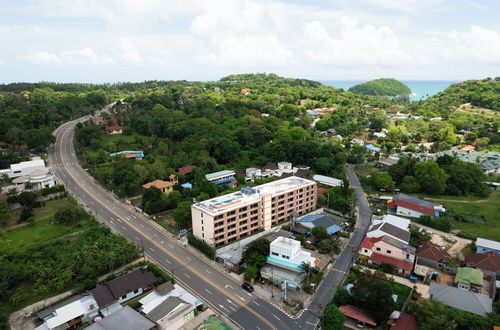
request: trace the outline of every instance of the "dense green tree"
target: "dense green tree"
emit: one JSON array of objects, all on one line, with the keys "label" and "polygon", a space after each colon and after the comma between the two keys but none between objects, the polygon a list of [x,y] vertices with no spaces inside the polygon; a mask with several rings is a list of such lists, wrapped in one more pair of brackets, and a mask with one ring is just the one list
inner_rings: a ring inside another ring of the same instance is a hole
[{"label": "dense green tree", "polygon": [[64,225],[71,225],[88,218],[88,215],[83,209],[76,205],[71,205],[57,210],[54,216],[57,223]]},{"label": "dense green tree", "polygon": [[246,246],[243,252],[242,257],[242,261],[247,265],[254,265],[259,269],[266,264],[267,257],[269,254],[269,248],[270,244],[269,241],[263,238],[261,238],[252,242]]},{"label": "dense green tree", "polygon": [[415,165],[415,177],[423,192],[431,194],[441,194],[445,191],[446,187],[446,183],[448,176],[445,171],[438,166],[436,162],[430,161],[425,161]]},{"label": "dense green tree", "polygon": [[6,225],[10,217],[9,205],[5,199],[0,199],[0,226],[2,226]]},{"label": "dense green tree", "polygon": [[377,189],[393,189],[395,188],[395,184],[390,175],[386,172],[380,172],[373,174],[372,181],[374,185]]},{"label": "dense green tree", "polygon": [[173,210],[172,215],[175,221],[180,228],[186,228],[190,227],[191,223],[191,202],[180,202],[177,207]]},{"label": "dense green tree", "polygon": [[325,309],[322,322],[323,324],[323,328],[327,330],[340,330],[344,329],[344,323],[346,319],[344,315],[335,304],[329,304]]}]

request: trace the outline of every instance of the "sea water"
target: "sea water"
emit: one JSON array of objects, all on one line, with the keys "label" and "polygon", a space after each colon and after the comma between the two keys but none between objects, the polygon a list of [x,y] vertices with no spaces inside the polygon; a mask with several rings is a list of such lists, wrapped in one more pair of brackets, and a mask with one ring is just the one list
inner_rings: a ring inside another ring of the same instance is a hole
[{"label": "sea water", "polygon": [[[407,81],[403,80],[401,81],[408,86],[412,92],[410,99],[413,101],[423,100],[431,96],[436,94],[450,86],[450,85],[457,81],[434,81],[412,80]],[[341,88],[346,90],[355,85],[362,83],[367,81],[357,80],[341,80],[337,81],[322,81],[324,84],[338,88]]]}]

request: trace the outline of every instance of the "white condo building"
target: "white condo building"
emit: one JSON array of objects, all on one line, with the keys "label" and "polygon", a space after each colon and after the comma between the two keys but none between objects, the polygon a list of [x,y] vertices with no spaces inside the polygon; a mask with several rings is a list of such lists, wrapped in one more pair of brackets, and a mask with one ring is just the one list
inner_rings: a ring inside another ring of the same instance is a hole
[{"label": "white condo building", "polygon": [[251,188],[244,188],[237,192],[196,203],[192,205],[192,220],[193,234],[210,245],[217,247],[266,229],[289,220],[294,212],[298,215],[304,214],[316,209],[316,203],[317,187],[314,181],[293,176]]}]

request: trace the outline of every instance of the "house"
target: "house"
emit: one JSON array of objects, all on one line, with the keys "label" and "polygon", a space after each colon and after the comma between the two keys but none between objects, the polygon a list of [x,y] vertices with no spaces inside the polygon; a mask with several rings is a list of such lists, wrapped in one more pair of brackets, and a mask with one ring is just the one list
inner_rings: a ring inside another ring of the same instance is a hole
[{"label": "house", "polygon": [[242,88],[241,90],[241,94],[245,95],[249,95],[250,93],[250,89],[246,88]]},{"label": "house", "polygon": [[443,285],[431,282],[429,290],[430,299],[439,301],[451,307],[464,311],[476,314],[482,316],[486,316],[487,313],[492,313],[493,300],[488,296],[450,286]]},{"label": "house", "polygon": [[186,175],[191,174],[194,169],[198,167],[195,165],[188,165],[180,168],[178,168],[178,172],[184,175]]},{"label": "house", "polygon": [[458,267],[457,272],[455,276],[455,282],[458,288],[465,290],[478,289],[472,291],[479,291],[483,284],[483,274],[480,270],[468,267]]},{"label": "house", "polygon": [[341,186],[343,181],[339,179],[334,178],[322,175],[314,175],[313,178],[313,180],[325,185],[334,187],[339,186]]},{"label": "house", "polygon": [[339,307],[340,311],[347,317],[355,320],[358,321],[364,322],[364,323],[373,327],[377,327],[377,322],[371,317],[367,311],[356,306],[350,305],[344,305]]},{"label": "house", "polygon": [[178,285],[170,282],[165,282],[139,301],[142,305],[139,311],[156,324],[159,329],[171,330],[182,329],[186,323],[195,318],[195,311],[197,307],[203,305],[202,301],[193,296],[184,289]]},{"label": "house", "polygon": [[373,218],[372,223],[372,227],[385,222],[395,226],[408,232],[411,221],[405,218],[400,217],[389,214],[385,214],[381,219],[377,219]]},{"label": "house", "polygon": [[231,170],[224,170],[216,172],[207,174],[205,176],[207,180],[212,182],[218,185],[224,184],[228,184],[228,186],[232,187],[236,186],[237,182],[236,178],[235,177],[235,172]]},{"label": "house", "polygon": [[180,187],[187,189],[192,189],[193,187],[194,186],[190,183],[185,183],[180,185],[182,186]]},{"label": "house", "polygon": [[96,117],[92,118],[92,120],[93,124],[98,125],[108,125],[109,123],[110,122],[106,119],[104,119],[99,117]]},{"label": "house", "polygon": [[380,237],[365,237],[360,246],[359,253],[360,259],[368,260],[368,263],[375,264],[385,263],[393,265],[400,273],[409,275],[413,268],[413,264],[415,257],[415,248],[407,244],[388,236],[384,236]]},{"label": "house", "polygon": [[98,306],[92,295],[83,295],[78,295],[41,311],[37,315],[44,323],[34,330],[62,329],[66,329],[80,324],[84,322],[90,322],[94,317],[98,315]]},{"label": "house", "polygon": [[414,314],[406,312],[401,312],[399,316],[393,323],[391,326],[390,330],[418,330],[418,325],[416,317]]},{"label": "house", "polygon": [[84,329],[91,330],[120,330],[124,329],[145,330],[153,329],[155,326],[155,324],[145,317],[128,306],[126,306],[118,311],[102,319],[97,320],[91,325]]},{"label": "house", "polygon": [[429,240],[424,242],[421,246],[416,249],[416,264],[430,267],[436,269],[442,269],[446,267],[446,262],[452,258],[445,250],[438,247]]},{"label": "house", "polygon": [[369,144],[365,145],[365,148],[371,152],[372,153],[377,153],[381,151],[381,148],[377,147],[372,144]]},{"label": "house", "polygon": [[316,111],[308,109],[307,111],[306,109],[306,114],[310,116],[315,117],[319,116],[319,112],[318,114]]},{"label": "house", "polygon": [[318,227],[322,227],[326,229],[328,235],[332,235],[339,232],[347,227],[347,223],[341,221],[335,220],[334,216],[327,214],[324,213],[320,214],[315,214],[307,215],[297,220],[295,225],[292,231],[298,232],[304,234],[311,233],[313,228]]},{"label": "house", "polygon": [[135,151],[129,150],[125,150],[123,151],[112,153],[109,155],[112,157],[121,156],[122,158],[133,159],[140,159],[144,158],[144,154],[143,151]]},{"label": "house", "polygon": [[171,174],[170,176],[169,174],[169,181],[174,185],[178,184],[178,179],[176,175],[175,174]]},{"label": "house", "polygon": [[173,183],[169,181],[166,181],[158,179],[154,181],[147,183],[141,186],[145,189],[148,189],[152,187],[154,187],[162,191],[163,193],[168,194],[172,192],[173,190]]},{"label": "house", "polygon": [[7,192],[11,191],[13,189],[18,192],[21,192],[25,190],[38,190],[56,185],[56,181],[55,177],[48,168],[33,170],[30,174],[17,177],[12,180],[12,184],[8,186],[2,188],[2,191]]},{"label": "house", "polygon": [[384,133],[382,132],[375,132],[373,135],[377,138],[384,138],[388,136]]},{"label": "house", "polygon": [[391,166],[398,163],[400,157],[394,156],[391,157],[383,158],[377,161],[376,162],[376,166],[380,168],[387,169]]},{"label": "house", "polygon": [[310,252],[302,250],[300,241],[295,240],[283,237],[277,237],[270,245],[270,254],[267,258],[267,263],[261,270],[261,276],[269,280],[274,283],[279,284],[286,282],[287,286],[294,288],[299,288],[304,278],[302,263],[306,263],[313,267],[319,264],[320,260],[312,256]]},{"label": "house", "polygon": [[388,236],[400,241],[408,245],[410,239],[410,235],[409,230],[405,230],[386,222],[383,222],[376,225],[372,226],[370,230],[366,234],[367,237],[377,237]]},{"label": "house", "polygon": [[482,271],[483,273],[500,279],[500,254],[498,254],[494,251],[483,253],[475,253],[465,256],[465,262],[466,266],[478,269]]},{"label": "house", "polygon": [[329,114],[337,110],[335,109],[337,108],[329,107],[325,107],[323,108],[315,108],[313,111],[320,115]]},{"label": "house", "polygon": [[100,312],[105,315],[110,314],[110,310],[116,309],[116,306],[133,298],[142,294],[146,290],[150,288],[156,281],[156,279],[152,272],[147,272],[145,273],[138,269],[116,278],[90,291],[92,295],[98,304]]},{"label": "house", "polygon": [[354,144],[362,146],[364,146],[364,141],[362,139],[354,138],[349,142],[354,145]]},{"label": "house", "polygon": [[426,215],[433,217],[439,217],[441,213],[447,212],[446,211],[443,206],[438,204],[405,195],[401,194],[393,196],[393,198],[387,202],[387,208],[389,213],[401,215],[410,217],[414,217],[419,218]]},{"label": "house", "polygon": [[31,174],[34,170],[42,170],[46,168],[44,160],[39,158],[34,158],[33,160],[20,162],[21,163],[11,164],[9,168],[0,170],[0,176],[6,174],[10,179]]},{"label": "house", "polygon": [[477,238],[476,243],[476,253],[485,253],[493,251],[494,252],[498,254],[500,254],[500,242],[485,239],[481,238]]},{"label": "house", "polygon": [[123,126],[118,125],[117,119],[113,117],[112,121],[112,125],[105,127],[105,130],[107,134],[113,135],[117,135],[122,134]]}]

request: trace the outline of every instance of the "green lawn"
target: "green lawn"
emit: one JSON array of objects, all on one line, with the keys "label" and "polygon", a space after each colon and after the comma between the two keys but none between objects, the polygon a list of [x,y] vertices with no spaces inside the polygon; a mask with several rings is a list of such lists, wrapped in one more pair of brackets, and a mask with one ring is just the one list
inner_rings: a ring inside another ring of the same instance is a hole
[{"label": "green lawn", "polygon": [[197,330],[230,330],[232,329],[221,320],[215,316],[213,315],[212,315],[208,317],[207,321],[198,327]]},{"label": "green lawn", "polygon": [[125,135],[121,134],[123,135],[104,135],[99,138],[101,147],[104,148],[112,143],[117,143],[118,141],[122,141],[125,143],[130,144],[134,144],[136,139],[138,137],[147,143],[152,140],[150,139],[152,138],[136,134],[129,135]]},{"label": "green lawn", "polygon": [[[66,199],[56,199],[58,200],[53,200],[45,202],[43,207],[39,207],[34,209],[35,218],[40,219],[53,216],[56,213],[57,209],[62,208],[70,204],[70,202]],[[22,208],[21,208],[10,211],[10,217],[9,224],[16,224],[21,214]]]},{"label": "green lawn", "polygon": [[398,310],[402,307],[404,303],[407,299],[411,292],[412,288],[409,287],[405,285],[399,283],[393,282],[392,284],[392,288],[393,294],[397,295],[398,297],[396,302],[397,308]]},{"label": "green lawn", "polygon": [[35,224],[33,225],[27,224],[17,228],[0,231],[0,250],[11,251],[15,251],[26,248],[35,244],[39,244],[74,232],[89,228],[92,224],[88,221],[70,226],[63,226],[54,223],[54,215],[57,209],[69,204],[71,202],[63,198],[62,200],[48,201],[45,206],[40,208],[35,208]]}]

